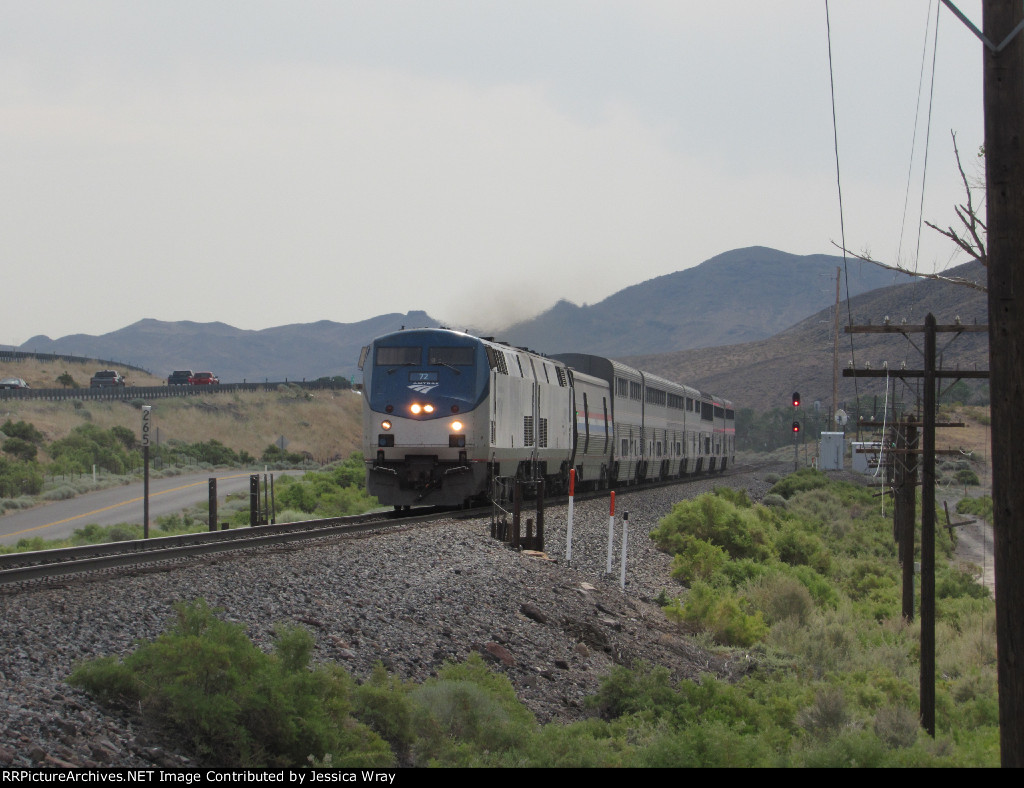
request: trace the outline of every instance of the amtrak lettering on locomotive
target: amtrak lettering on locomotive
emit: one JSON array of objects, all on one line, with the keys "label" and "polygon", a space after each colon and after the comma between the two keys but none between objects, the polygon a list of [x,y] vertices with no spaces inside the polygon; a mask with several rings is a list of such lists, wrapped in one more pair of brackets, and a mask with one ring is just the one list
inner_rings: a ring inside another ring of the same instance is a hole
[{"label": "amtrak lettering on locomotive", "polygon": [[574,467],[579,485],[596,487],[725,470],[736,450],[732,403],[597,356],[577,354],[550,357],[448,329],[412,329],[384,335],[362,350],[364,435],[368,493],[397,508],[419,505],[455,506],[488,496],[493,477],[545,478],[550,489],[564,488]]}]

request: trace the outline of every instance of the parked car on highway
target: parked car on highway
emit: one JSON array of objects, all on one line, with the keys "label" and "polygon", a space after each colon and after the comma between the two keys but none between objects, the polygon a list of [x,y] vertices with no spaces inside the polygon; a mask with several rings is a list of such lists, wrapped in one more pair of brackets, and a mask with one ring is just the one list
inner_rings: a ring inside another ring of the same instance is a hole
[{"label": "parked car on highway", "polygon": [[26,389],[30,388],[26,381],[20,378],[7,378],[0,381],[0,389]]},{"label": "parked car on highway", "polygon": [[219,379],[214,376],[212,372],[198,372],[192,377],[191,381],[192,385],[206,385],[219,384]]},{"label": "parked car on highway", "polygon": [[126,384],[124,377],[118,372],[114,370],[100,370],[90,380],[90,388],[113,387],[124,387]]},{"label": "parked car on highway", "polygon": [[176,370],[171,373],[167,380],[168,385],[191,385],[194,373],[192,370]]}]

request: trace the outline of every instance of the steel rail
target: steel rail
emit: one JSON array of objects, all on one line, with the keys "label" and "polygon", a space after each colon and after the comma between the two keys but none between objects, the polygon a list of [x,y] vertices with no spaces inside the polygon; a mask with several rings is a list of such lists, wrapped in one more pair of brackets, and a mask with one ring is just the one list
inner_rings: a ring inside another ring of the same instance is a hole
[{"label": "steel rail", "polygon": [[[239,551],[335,536],[348,536],[427,523],[443,518],[464,519],[484,517],[492,513],[490,505],[471,509],[432,509],[421,514],[382,512],[346,517],[276,524],[93,545],[0,555],[0,586],[65,575],[183,560],[221,552]],[[620,495],[646,492],[655,489],[714,477],[709,473],[681,478],[621,487],[615,491]],[[608,489],[576,494],[577,500],[590,500],[608,495]],[[547,499],[548,505],[566,504],[568,495],[556,495]],[[733,466],[725,475],[755,470],[757,466]]]},{"label": "steel rail", "polygon": [[[361,521],[338,523],[337,519],[324,521],[307,521],[279,526],[258,526],[245,532],[219,532],[215,534],[189,535],[127,542],[8,555],[1,558],[22,558],[21,565],[13,565],[15,561],[6,561],[7,568],[0,569],[0,586],[56,576],[193,558],[213,553],[244,550],[340,535],[351,535],[420,523],[437,518],[439,514],[435,512],[427,515],[404,517],[352,518]],[[225,533],[233,533],[229,538],[195,539],[196,536],[217,537]]]}]

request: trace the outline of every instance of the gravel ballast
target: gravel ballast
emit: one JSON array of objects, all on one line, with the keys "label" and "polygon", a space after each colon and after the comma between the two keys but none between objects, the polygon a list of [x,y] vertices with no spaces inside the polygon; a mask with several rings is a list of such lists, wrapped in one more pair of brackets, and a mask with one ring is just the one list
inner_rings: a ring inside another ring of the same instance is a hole
[{"label": "gravel ballast", "polygon": [[[296,622],[316,636],[315,660],[336,662],[363,680],[378,660],[402,679],[423,682],[447,660],[462,661],[475,650],[510,679],[519,697],[540,722],[581,720],[592,713],[583,703],[615,664],[631,666],[640,661],[667,666],[677,677],[695,678],[705,672],[729,678],[746,670],[742,659],[705,651],[667,620],[655,601],[662,590],[677,597],[682,589],[670,578],[671,557],[657,551],[647,534],[676,502],[724,485],[745,489],[757,501],[767,492],[766,470],[739,471],[726,476],[696,479],[680,486],[617,495],[616,545],[612,575],[606,575],[608,499],[576,503],[572,561],[566,563],[567,506],[547,507],[545,555],[517,552],[490,537],[490,520],[444,520],[436,524],[356,539],[326,540],[214,557],[184,566],[163,566],[0,589],[0,766],[64,766],[175,767],[195,765],[190,758],[126,712],[103,708],[64,681],[76,664],[100,656],[129,654],[138,640],[149,641],[164,632],[176,602],[203,598],[229,620],[243,623],[254,642],[269,650],[275,624]],[[619,584],[621,524],[627,511],[630,525],[626,587]]]}]

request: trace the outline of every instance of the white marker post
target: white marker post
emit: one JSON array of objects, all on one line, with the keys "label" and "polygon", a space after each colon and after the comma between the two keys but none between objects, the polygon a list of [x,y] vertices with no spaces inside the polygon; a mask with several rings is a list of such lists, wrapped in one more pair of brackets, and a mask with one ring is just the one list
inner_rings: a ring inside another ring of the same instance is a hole
[{"label": "white marker post", "polygon": [[570,469],[569,476],[569,491],[568,514],[566,557],[567,564],[571,562],[572,554],[573,521],[574,517],[574,493],[576,474],[575,469]]},{"label": "white marker post", "polygon": [[610,492],[610,515],[608,529],[608,540],[607,555],[606,574],[610,575],[612,571],[614,533],[615,491]]},{"label": "white marker post", "polygon": [[149,539],[149,453],[151,418],[152,406],[142,406],[142,413],[141,436],[141,444],[143,448],[144,468],[144,538]]},{"label": "white marker post", "polygon": [[627,555],[629,514],[628,511],[624,513],[623,522],[621,557],[620,586],[624,591],[626,575]]}]

